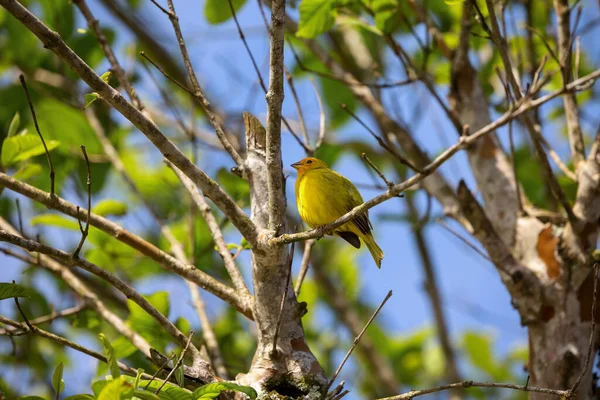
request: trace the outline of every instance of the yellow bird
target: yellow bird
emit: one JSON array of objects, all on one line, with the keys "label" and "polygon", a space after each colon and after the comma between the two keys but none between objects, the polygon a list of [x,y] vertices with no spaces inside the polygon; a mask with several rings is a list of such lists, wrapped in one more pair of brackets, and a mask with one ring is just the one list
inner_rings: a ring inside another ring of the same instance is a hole
[{"label": "yellow bird", "polygon": [[[357,188],[348,179],[329,168],[325,162],[316,158],[310,157],[290,165],[298,171],[298,176],[295,187],[297,206],[301,218],[313,229],[332,222],[336,220],[357,206],[364,202]],[[371,233],[372,227],[367,212],[358,216],[334,230],[332,234],[342,238],[356,248],[360,248],[361,244],[359,238],[366,244],[378,268],[380,268],[384,254],[375,241]]]}]

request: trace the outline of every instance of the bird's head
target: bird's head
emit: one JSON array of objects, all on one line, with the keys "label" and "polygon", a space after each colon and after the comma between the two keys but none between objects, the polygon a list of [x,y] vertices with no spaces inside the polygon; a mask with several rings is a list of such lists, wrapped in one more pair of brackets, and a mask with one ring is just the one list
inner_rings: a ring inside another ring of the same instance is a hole
[{"label": "bird's head", "polygon": [[308,157],[290,165],[294,168],[300,173],[310,170],[322,168],[328,168],[328,165],[323,161],[319,159],[312,157]]}]

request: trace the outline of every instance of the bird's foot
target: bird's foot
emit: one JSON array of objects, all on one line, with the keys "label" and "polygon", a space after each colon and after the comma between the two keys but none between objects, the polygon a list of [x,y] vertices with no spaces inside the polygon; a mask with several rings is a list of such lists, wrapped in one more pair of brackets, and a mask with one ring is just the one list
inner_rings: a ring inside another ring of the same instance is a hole
[{"label": "bird's foot", "polygon": [[319,240],[323,237],[324,237],[326,233],[325,231],[325,227],[326,226],[322,225],[316,228],[316,229],[318,233],[317,240]]}]

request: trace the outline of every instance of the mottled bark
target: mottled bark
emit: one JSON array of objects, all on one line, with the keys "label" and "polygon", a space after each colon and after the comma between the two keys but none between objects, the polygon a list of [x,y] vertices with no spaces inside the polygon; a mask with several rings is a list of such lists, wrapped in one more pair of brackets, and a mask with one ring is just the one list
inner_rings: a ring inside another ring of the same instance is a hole
[{"label": "mottled bark", "polygon": [[[255,299],[253,313],[257,328],[258,343],[252,366],[248,374],[241,378],[242,382],[270,390],[276,390],[279,394],[298,395],[303,394],[315,399],[319,398],[326,382],[324,373],[319,363],[311,352],[305,340],[301,319],[305,311],[297,301],[292,285],[292,280],[288,279],[289,269],[287,261],[288,249],[284,244],[253,249],[252,256],[253,282]],[[266,132],[257,119],[250,114],[245,113],[247,155],[245,167],[250,187],[251,205],[251,218],[259,230],[268,234],[269,218],[269,209],[267,177]],[[286,282],[289,286],[280,323],[280,330],[274,352],[273,343]],[[283,232],[287,229],[285,219],[277,222]],[[285,197],[282,197],[283,202],[281,206],[285,208]]]}]

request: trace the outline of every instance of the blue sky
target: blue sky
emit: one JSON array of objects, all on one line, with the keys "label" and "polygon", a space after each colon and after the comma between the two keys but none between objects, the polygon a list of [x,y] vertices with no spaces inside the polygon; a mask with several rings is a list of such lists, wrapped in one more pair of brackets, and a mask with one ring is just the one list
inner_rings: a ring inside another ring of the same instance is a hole
[{"label": "blue sky", "polygon": [[[520,325],[518,315],[510,304],[510,299],[492,265],[434,222],[426,230],[453,340],[458,343],[461,331],[472,330],[488,332],[496,341],[495,351],[499,355],[526,343],[526,331]],[[362,297],[375,308],[390,288],[395,293],[378,317],[393,334],[408,334],[419,328],[431,325],[433,321],[427,297],[423,288],[424,276],[408,224],[389,223],[379,220],[382,214],[400,214],[405,210],[404,199],[393,199],[370,211],[375,228],[375,236],[385,255],[382,269],[377,271],[367,252],[360,253],[360,273],[362,277]],[[216,106],[226,107],[229,112],[242,112],[247,104],[248,94],[257,78],[232,21],[216,27],[207,24],[203,15],[204,1],[179,1],[175,3],[201,85],[209,93]],[[456,140],[456,133],[420,84],[397,90],[395,100],[386,94],[386,102],[393,101],[423,147],[433,156]],[[238,15],[265,81],[267,77],[268,40],[258,11],[254,2],[250,0]],[[186,291],[180,278],[142,282],[138,288],[143,294],[163,289],[170,292],[172,304],[178,302],[182,307],[173,307],[172,320],[183,314],[194,326],[198,324],[188,300],[177,295]],[[314,137],[318,130],[319,112],[313,90],[307,79],[295,82],[307,124]],[[169,20],[146,0],[142,8],[153,24],[153,30],[174,54],[179,54]],[[457,186],[459,179],[465,179],[470,188],[476,189],[464,153],[459,153],[441,169],[452,184]],[[372,183],[372,179],[361,160],[348,154],[335,166],[336,170],[357,183]],[[66,381],[74,383],[67,389],[82,390],[89,387],[89,379],[75,385],[74,375],[81,377],[82,371],[95,372],[95,363],[70,350],[77,362],[66,371]],[[357,123],[349,123],[340,130],[327,132],[327,136],[343,142],[354,139],[371,140],[367,132]],[[213,151],[201,151],[199,165],[210,173],[222,166],[232,166],[225,154]],[[283,138],[283,159],[286,166],[303,157],[302,150],[288,133]],[[0,281],[19,280],[20,270],[12,260],[0,255],[0,264],[7,266],[0,272]],[[146,101],[158,103],[159,97],[151,82],[145,78],[137,88]],[[146,217],[142,211],[135,211],[136,215],[121,222],[132,231],[140,230]],[[559,133],[548,129],[546,136],[562,156],[568,150]],[[114,19],[94,0],[88,0],[89,6],[103,25]],[[262,95],[258,95],[250,111],[264,119],[266,111]],[[287,94],[284,105],[284,114],[292,119],[297,118],[292,96]],[[210,316],[216,316],[224,304],[209,295]],[[425,110],[425,115],[418,125],[410,121],[416,106]],[[129,44],[126,30],[120,30],[118,49],[124,50]],[[2,301],[0,308],[1,315],[14,315],[13,305]],[[37,281],[50,298],[59,298],[51,285]],[[2,371],[2,375],[14,382],[23,371]],[[99,347],[93,337],[83,337],[76,340],[91,347]],[[351,382],[353,368],[347,366],[341,378]],[[245,275],[250,283],[248,257],[242,257]],[[287,180],[288,199],[293,199],[293,178]],[[362,189],[363,198],[368,199],[381,192]],[[372,126],[376,126],[367,113],[361,111],[360,116]],[[422,213],[425,208],[425,196],[419,194],[418,203]],[[129,54],[123,63],[129,69],[134,61]],[[288,66],[294,65],[291,53],[285,53]],[[505,140],[507,131],[501,128],[499,135]],[[439,207],[435,204],[432,215],[439,214]],[[584,39],[584,48],[591,38],[587,35]],[[135,142],[146,140],[141,134]],[[54,304],[58,309],[69,304]],[[240,76],[232,79],[232,71]],[[155,153],[150,158],[160,160]],[[291,210],[296,206],[290,201]],[[397,65],[392,59],[389,65]],[[457,224],[449,224],[460,230]],[[348,251],[356,251],[348,246]]]}]

